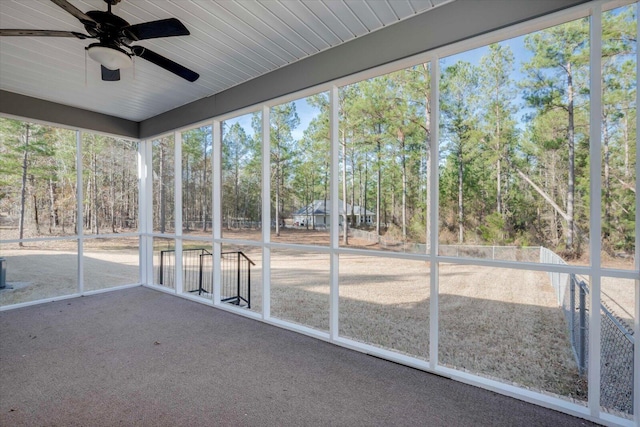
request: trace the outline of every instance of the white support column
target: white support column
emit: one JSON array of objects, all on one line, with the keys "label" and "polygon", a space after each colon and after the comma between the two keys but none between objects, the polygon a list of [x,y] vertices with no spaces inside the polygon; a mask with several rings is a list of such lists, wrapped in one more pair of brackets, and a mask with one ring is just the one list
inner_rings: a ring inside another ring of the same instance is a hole
[{"label": "white support column", "polygon": [[339,199],[338,195],[339,191],[339,187],[338,178],[340,173],[339,162],[339,91],[337,86],[332,85],[330,95],[330,153],[331,159],[330,182],[330,198],[331,202],[330,213],[330,245],[331,249],[330,258],[330,312],[329,323],[330,337],[333,342],[338,337],[339,333],[339,255],[335,252],[339,247]]},{"label": "white support column", "polygon": [[78,237],[77,244],[77,289],[78,293],[84,293],[83,266],[83,200],[83,181],[82,158],[82,131],[76,130],[76,155],[77,205],[76,233]]},{"label": "white support column", "polygon": [[430,117],[430,148],[429,176],[430,188],[428,188],[428,202],[430,206],[429,212],[430,218],[429,242],[430,250],[430,298],[429,315],[430,319],[429,344],[429,361],[431,369],[436,369],[438,365],[439,325],[439,264],[437,260],[438,250],[438,238],[439,224],[438,220],[439,208],[438,192],[439,142],[439,81],[440,75],[439,58],[435,57],[431,62],[430,72],[431,76],[430,99],[431,106]]},{"label": "white support column", "polygon": [[594,4],[591,10],[590,29],[590,174],[590,233],[589,237],[591,268],[592,274],[590,282],[589,338],[588,371],[588,404],[592,417],[600,417],[600,376],[601,305],[601,238],[601,177],[602,159],[601,148],[602,80],[601,59],[602,55],[601,42],[602,31],[601,10],[600,4]]},{"label": "white support column", "polygon": [[175,150],[174,165],[174,180],[175,190],[174,213],[175,223],[174,227],[175,235],[175,292],[180,295],[183,291],[182,241],[182,152],[182,136],[181,132],[174,132],[174,146]]},{"label": "white support column", "polygon": [[[635,160],[636,168],[635,190],[636,198],[635,231],[635,271],[636,275],[635,286],[635,296],[634,335],[635,339],[634,348],[634,386],[633,393],[634,399],[633,406],[634,420],[636,427],[640,427],[640,209],[638,209],[638,196],[640,193],[640,180],[638,176],[638,168],[640,164],[640,138],[637,131],[640,127],[640,116],[636,109],[636,156]],[[640,3],[636,3],[636,40],[640,40]],[[640,76],[640,50],[636,45],[636,83]],[[636,89],[636,106],[640,104],[640,93]]]},{"label": "white support column", "polygon": [[221,219],[222,189],[222,172],[221,168],[222,160],[222,130],[220,121],[214,120],[212,126],[212,181],[213,185],[212,194],[212,226],[213,248],[213,275],[212,279],[213,287],[213,303],[216,305],[220,304],[221,274],[221,257],[222,249],[220,241],[222,236],[221,231],[222,224]]},{"label": "white support column", "polygon": [[270,318],[270,248],[266,246],[270,241],[271,226],[270,203],[270,178],[271,174],[270,167],[270,107],[265,105],[262,108],[262,205],[262,230],[263,252],[263,263],[262,274],[263,286],[262,315],[264,320]]}]

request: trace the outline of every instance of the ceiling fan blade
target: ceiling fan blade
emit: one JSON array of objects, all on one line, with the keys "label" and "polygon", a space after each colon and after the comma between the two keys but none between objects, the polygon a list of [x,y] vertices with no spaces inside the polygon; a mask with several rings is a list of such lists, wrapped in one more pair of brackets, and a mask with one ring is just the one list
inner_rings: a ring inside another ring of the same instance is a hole
[{"label": "ceiling fan blade", "polygon": [[85,39],[90,37],[81,33],[69,31],[47,30],[18,29],[17,29],[0,29],[0,36],[37,36],[60,37],[75,37],[81,39]]},{"label": "ceiling fan blade", "polygon": [[101,72],[102,80],[105,81],[119,81],[120,79],[120,73],[119,69],[113,70],[111,70],[101,65]]},{"label": "ceiling fan blade", "polygon": [[77,8],[71,4],[66,0],[50,0],[54,3],[78,19],[82,24],[87,25],[93,27],[97,27],[98,23],[93,19]]},{"label": "ceiling fan blade", "polygon": [[178,36],[189,35],[190,33],[186,27],[177,18],[170,18],[161,20],[137,24],[126,27],[123,30],[124,34],[132,40],[143,40],[155,38]]},{"label": "ceiling fan blade", "polygon": [[199,78],[199,74],[177,63],[150,50],[141,46],[133,46],[131,49],[133,54],[157,65],[191,82],[195,81]]}]

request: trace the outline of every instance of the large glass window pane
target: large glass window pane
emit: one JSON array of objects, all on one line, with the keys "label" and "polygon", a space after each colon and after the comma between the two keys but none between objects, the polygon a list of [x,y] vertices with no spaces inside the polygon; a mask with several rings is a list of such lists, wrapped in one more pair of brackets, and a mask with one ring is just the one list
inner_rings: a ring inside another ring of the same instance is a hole
[{"label": "large glass window pane", "polygon": [[83,184],[83,229],[85,234],[106,234],[138,231],[138,180],[137,163],[138,143],[132,141],[95,134],[82,133]]},{"label": "large glass window pane", "polygon": [[586,361],[581,350],[586,344],[585,335],[580,333],[580,326],[588,316],[588,299],[580,296],[580,284],[588,280],[574,275],[560,275],[551,273],[490,267],[441,264],[439,270],[439,361],[443,365],[489,378],[585,402],[587,398]]},{"label": "large glass window pane", "polygon": [[222,123],[222,225],[222,235],[226,238],[253,240],[261,240],[262,202],[262,147],[262,122],[261,113],[254,113],[227,120]]},{"label": "large glass window pane", "polygon": [[221,302],[246,308],[259,313],[262,313],[262,251],[260,247],[245,245],[223,244],[221,258],[221,277],[220,292]]},{"label": "large glass window pane", "polygon": [[17,244],[2,244],[0,251],[0,259],[3,259],[6,276],[5,288],[0,290],[0,305],[3,306],[74,294],[78,292],[77,269],[78,262],[77,245],[77,239],[72,240],[37,242],[29,242],[21,246]]},{"label": "large glass window pane", "polygon": [[272,241],[325,246],[329,244],[329,231],[331,202],[329,194],[330,151],[329,128],[329,102],[327,93],[322,93],[271,108],[271,163]]},{"label": "large glass window pane", "polygon": [[76,189],[76,132],[69,130],[4,118],[0,118],[0,239],[12,239],[72,235],[76,233],[77,208]]},{"label": "large glass window pane", "polygon": [[174,134],[155,139],[152,143],[153,177],[153,231],[161,233],[175,233],[175,151]]},{"label": "large glass window pane", "polygon": [[211,233],[212,203],[212,130],[210,125],[182,132],[182,214],[183,234],[191,234],[206,235]]},{"label": "large glass window pane", "polygon": [[139,283],[139,237],[130,237],[126,238],[106,238],[84,239],[83,244],[83,287],[85,291],[104,289],[124,285]]},{"label": "large glass window pane", "polygon": [[428,64],[420,64],[412,67],[340,88],[340,120],[339,127],[340,149],[340,185],[341,245],[360,248],[409,252],[427,253],[429,222],[428,195],[429,178],[430,102],[430,73]]},{"label": "large glass window pane", "polygon": [[635,191],[638,167],[636,163],[637,141],[636,119],[637,115],[636,97],[637,91],[637,3],[603,13],[602,24],[603,30],[602,49],[603,53],[602,64],[602,185],[602,263],[604,267],[633,269],[636,252],[635,243],[636,213],[638,201]]},{"label": "large glass window pane", "polygon": [[442,59],[440,85],[440,217],[439,240],[441,255],[485,258],[496,252],[484,247],[518,247],[543,246],[559,254],[569,263],[588,264],[589,194],[589,25],[587,19],[582,19]]},{"label": "large glass window pane", "polygon": [[271,316],[290,321],[324,331],[329,331],[329,300],[330,278],[330,262],[328,254],[323,254],[290,250],[271,250]]},{"label": "large glass window pane", "polygon": [[350,255],[340,255],[339,264],[339,332],[341,336],[427,360],[429,352],[429,301],[430,291],[429,282],[430,264],[420,261]]}]

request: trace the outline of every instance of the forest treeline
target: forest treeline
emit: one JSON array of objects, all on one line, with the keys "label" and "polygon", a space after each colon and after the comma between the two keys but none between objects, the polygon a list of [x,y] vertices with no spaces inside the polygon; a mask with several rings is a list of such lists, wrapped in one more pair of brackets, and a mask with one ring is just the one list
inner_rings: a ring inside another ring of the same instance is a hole
[{"label": "forest treeline", "polygon": [[[138,182],[137,161],[138,143],[84,132],[81,142],[82,168],[81,188],[78,188],[77,169],[76,163],[78,155],[75,131],[50,126],[0,118],[0,226],[2,239],[16,239],[84,233],[95,234],[138,231]],[[83,194],[83,223],[78,228],[77,219],[78,194]]]},{"label": "forest treeline", "polygon": [[[465,61],[465,54],[442,60],[439,87],[439,240],[444,243],[545,245],[569,256],[578,256],[587,248],[589,224],[590,147],[589,24],[585,18],[524,36],[525,61],[517,62],[508,42],[490,45],[476,63]],[[340,180],[339,193],[345,208],[357,206],[376,213],[372,230],[380,234],[389,233],[399,240],[425,243],[429,235],[429,145],[432,138],[430,75],[429,63],[419,65],[340,88],[339,97]],[[604,249],[610,252],[633,252],[635,238],[636,180],[636,37],[635,8],[627,7],[603,15],[602,106],[601,121],[595,125],[602,127],[602,236]],[[317,112],[301,137],[295,138],[301,121],[294,101],[271,108],[271,216],[276,228],[295,211],[315,200],[329,200],[329,101],[326,92],[305,99]],[[224,211],[231,218],[260,219],[260,116],[255,114],[251,130],[237,123],[225,128]],[[352,227],[359,227],[353,209],[345,218]]]},{"label": "forest treeline", "polygon": [[[602,237],[604,250],[629,253],[634,252],[636,197],[636,9],[634,5],[603,14],[602,107],[600,123],[590,124],[589,23],[584,18],[524,36],[524,54],[515,55],[506,41],[486,47],[478,61],[468,62],[465,54],[440,60],[438,133],[439,237],[441,243],[527,245],[544,245],[570,256],[579,256],[588,246],[590,185],[589,125],[602,128]],[[430,145],[433,135],[430,63],[419,65],[346,86],[339,89],[339,192],[349,227],[361,227],[405,241],[423,243],[429,240]],[[75,132],[7,119],[0,119],[0,218],[40,235],[76,232]],[[276,232],[297,210],[317,200],[329,200],[330,161],[329,94],[323,93],[306,98],[307,109],[316,112],[303,130],[299,103],[291,102],[270,108],[271,219]],[[137,143],[87,133],[83,139],[83,229],[94,233],[133,230],[138,226],[136,159]],[[255,226],[261,221],[262,143],[260,113],[247,120],[222,123],[222,226]],[[212,128],[204,127],[182,133],[182,217],[185,228],[207,231],[212,225]],[[174,220],[174,137],[153,140],[153,230],[170,231]],[[374,222],[367,226],[356,221],[355,205],[374,213]]]}]

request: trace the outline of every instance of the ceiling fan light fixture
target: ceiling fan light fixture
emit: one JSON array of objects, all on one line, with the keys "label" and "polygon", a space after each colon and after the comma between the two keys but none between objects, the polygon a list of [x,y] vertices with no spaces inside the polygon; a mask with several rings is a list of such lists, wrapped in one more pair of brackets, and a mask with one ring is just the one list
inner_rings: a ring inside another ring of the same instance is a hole
[{"label": "ceiling fan light fixture", "polygon": [[104,46],[95,44],[96,45],[91,45],[87,48],[87,52],[90,58],[101,64],[101,65],[110,70],[116,70],[130,67],[133,62],[131,57],[127,53],[122,50],[117,48]]}]

